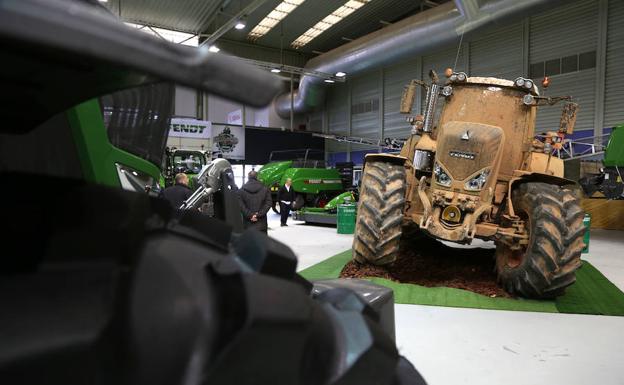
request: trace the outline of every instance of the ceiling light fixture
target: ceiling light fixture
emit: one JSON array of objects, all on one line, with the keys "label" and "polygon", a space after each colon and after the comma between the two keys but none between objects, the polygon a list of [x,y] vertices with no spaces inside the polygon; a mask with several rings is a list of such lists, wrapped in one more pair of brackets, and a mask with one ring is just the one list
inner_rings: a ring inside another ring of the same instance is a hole
[{"label": "ceiling light fixture", "polygon": [[327,16],[304,33],[291,43],[291,47],[297,49],[304,46],[324,32],[372,0],[350,0],[337,9],[331,14]]},{"label": "ceiling light fixture", "polygon": [[284,0],[279,4],[262,20],[251,30],[247,37],[251,40],[256,40],[266,34],[290,13],[306,0]]},{"label": "ceiling light fixture", "polygon": [[246,24],[242,21],[238,21],[234,28],[238,30],[241,30],[245,28],[246,26]]},{"label": "ceiling light fixture", "polygon": [[270,71],[273,73],[279,73],[282,71],[278,68],[272,68]]},{"label": "ceiling light fixture", "polygon": [[335,81],[331,79],[325,79],[324,82],[329,83],[335,83]]},{"label": "ceiling light fixture", "polygon": [[220,50],[216,45],[212,45],[209,47],[209,51],[215,53],[219,52]]},{"label": "ceiling light fixture", "polygon": [[346,73],[341,71],[338,72],[334,74],[336,75],[334,76],[338,77],[342,77],[346,76]]}]

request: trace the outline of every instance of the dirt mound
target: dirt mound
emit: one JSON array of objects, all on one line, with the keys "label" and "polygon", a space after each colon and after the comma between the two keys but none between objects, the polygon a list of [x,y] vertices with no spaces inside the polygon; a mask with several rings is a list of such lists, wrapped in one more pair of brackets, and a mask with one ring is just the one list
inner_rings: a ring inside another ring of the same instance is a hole
[{"label": "dirt mound", "polygon": [[403,283],[410,283],[430,287],[448,287],[468,290],[483,295],[501,297],[512,297],[497,285],[495,269],[494,249],[480,248],[460,248],[450,247],[432,239],[420,238],[416,241],[402,241],[400,255],[394,263],[385,266],[365,265],[351,260],[341,271],[340,277],[347,278],[380,277]]}]

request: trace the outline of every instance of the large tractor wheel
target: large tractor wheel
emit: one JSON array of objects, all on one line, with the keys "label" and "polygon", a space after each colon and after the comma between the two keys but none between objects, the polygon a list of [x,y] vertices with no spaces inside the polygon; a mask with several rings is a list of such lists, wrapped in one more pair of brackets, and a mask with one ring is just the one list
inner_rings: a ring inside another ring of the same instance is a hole
[{"label": "large tractor wheel", "polygon": [[357,218],[353,248],[353,258],[360,263],[369,263],[379,265],[385,265],[393,262],[397,259],[402,228],[403,211],[405,200],[405,166],[376,161],[377,162],[367,162],[364,171],[360,193]]},{"label": "large tractor wheel", "polygon": [[497,244],[496,262],[499,281],[507,292],[533,298],[554,298],[564,293],[565,289],[576,281],[575,272],[581,265],[580,255],[584,246],[583,237],[585,229],[583,223],[583,213],[578,198],[570,191],[557,186],[543,183],[523,183],[513,193],[512,198],[515,214],[525,221],[530,237],[528,245],[520,250],[512,250],[502,243]]}]

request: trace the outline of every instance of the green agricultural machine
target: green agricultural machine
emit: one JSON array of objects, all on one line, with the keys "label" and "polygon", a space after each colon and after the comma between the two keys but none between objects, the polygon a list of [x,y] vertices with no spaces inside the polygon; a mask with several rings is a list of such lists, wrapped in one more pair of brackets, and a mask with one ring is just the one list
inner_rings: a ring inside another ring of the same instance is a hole
[{"label": "green agricultural machine", "polygon": [[[323,160],[313,158],[323,151],[307,149],[303,150],[275,151],[271,152],[268,163],[258,170],[258,179],[271,190],[273,201],[273,211],[279,214],[279,203],[276,198],[279,187],[283,185],[288,178],[292,178],[292,186],[297,195],[293,207],[295,211],[304,207],[313,207],[322,208],[333,198],[345,191],[345,187],[341,175],[337,169],[326,168]],[[277,160],[277,159],[291,158],[287,160]]]},{"label": "green agricultural machine", "polygon": [[203,150],[183,149],[171,148],[167,147],[165,150],[165,160],[163,170],[166,187],[174,184],[175,175],[179,173],[184,173],[188,175],[189,179],[189,187],[194,188],[195,181],[202,168],[210,162],[210,152]]},{"label": "green agricultural machine", "polygon": [[357,202],[357,190],[350,190],[342,193],[332,199],[325,204],[324,207],[304,207],[297,211],[293,212],[293,219],[306,222],[306,223],[337,224],[337,210],[339,205]]},{"label": "green agricultural machine", "polygon": [[587,196],[591,197],[594,193],[599,192],[603,194],[606,199],[624,199],[624,183],[622,175],[624,172],[624,124],[613,128],[606,148],[603,162],[604,166],[599,174],[585,176],[578,181]]}]

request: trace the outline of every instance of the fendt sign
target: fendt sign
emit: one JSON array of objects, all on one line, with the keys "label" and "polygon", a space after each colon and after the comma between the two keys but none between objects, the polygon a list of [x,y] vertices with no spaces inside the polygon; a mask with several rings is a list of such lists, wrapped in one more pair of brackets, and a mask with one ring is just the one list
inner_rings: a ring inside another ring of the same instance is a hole
[{"label": "fendt sign", "polygon": [[212,137],[212,126],[210,121],[205,121],[193,119],[181,118],[172,118],[170,124],[169,137],[181,137],[185,138],[208,139]]}]

